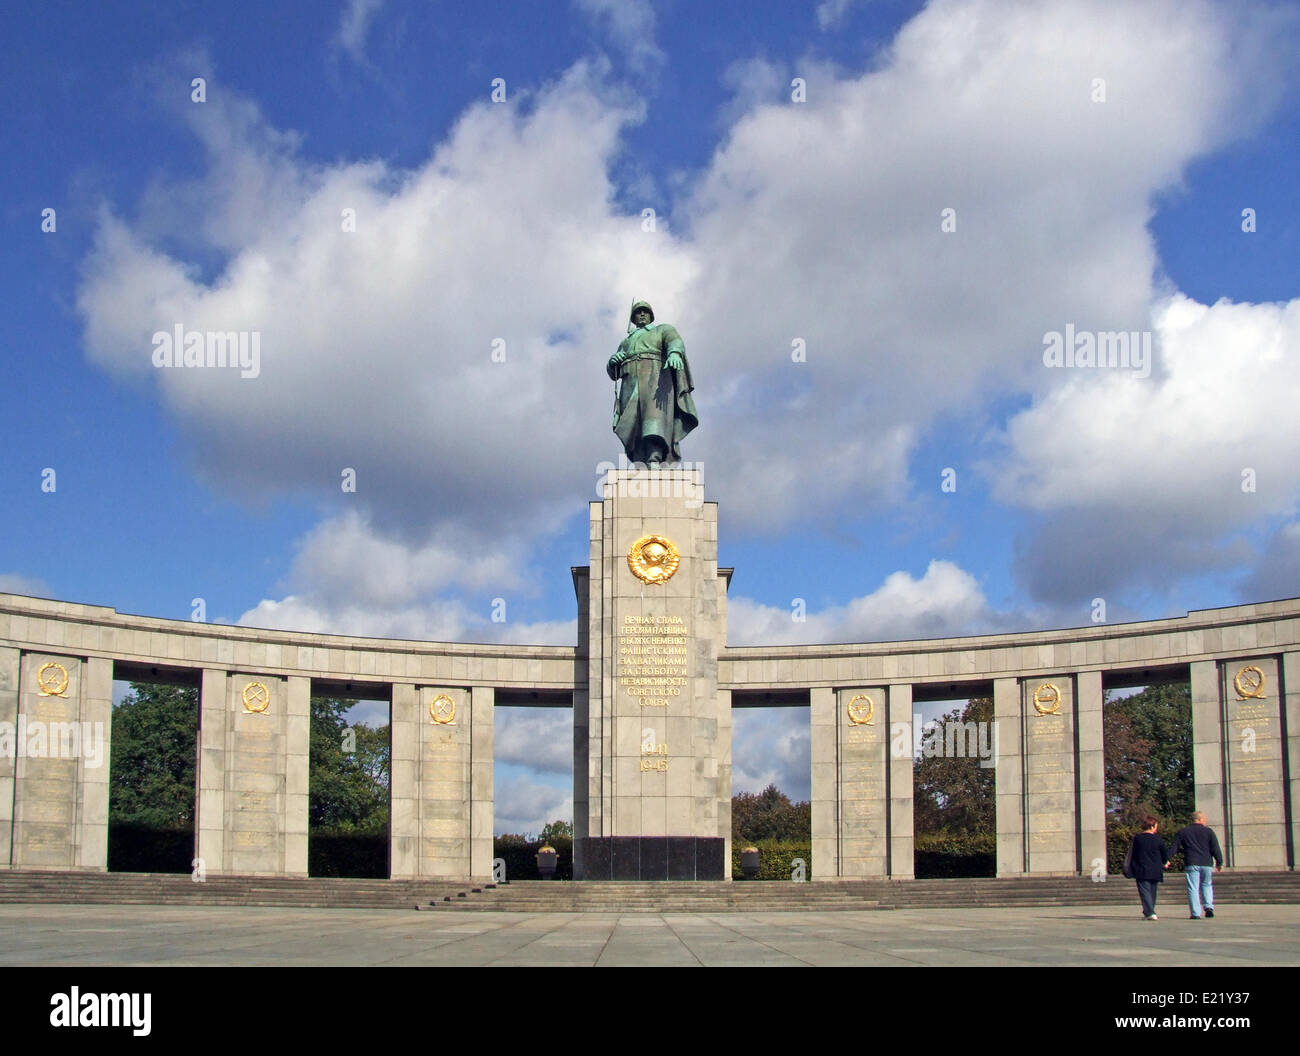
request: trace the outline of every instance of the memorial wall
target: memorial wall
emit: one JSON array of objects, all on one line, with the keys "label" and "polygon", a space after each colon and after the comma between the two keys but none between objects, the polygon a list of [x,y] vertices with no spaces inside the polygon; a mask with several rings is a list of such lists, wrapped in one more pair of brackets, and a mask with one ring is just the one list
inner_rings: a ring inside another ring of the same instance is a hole
[{"label": "memorial wall", "polygon": [[0,869],[106,870],[112,681],[146,676],[198,684],[200,703],[196,852],[211,874],[306,875],[309,709],[314,687],[392,699],[391,876],[488,877],[493,863],[493,708],[509,704],[573,707],[576,868],[585,878],[727,878],[729,861],[732,707],[803,703],[810,709],[813,879],[913,875],[912,758],[912,723],[917,702],[987,695],[993,699],[998,875],[1088,874],[1106,854],[1102,705],[1105,688],[1174,680],[1191,682],[1195,796],[1236,869],[1293,868],[1300,835],[1300,600],[1197,611],[1176,619],[1015,634],[889,643],[735,648],[725,645],[727,570],[717,567],[717,507],[705,501],[693,470],[653,473],[660,491],[611,473],[605,500],[591,504],[591,564],[573,570],[580,619],[577,647],[421,643],[220,626],[127,615],[103,607],[0,594]]}]

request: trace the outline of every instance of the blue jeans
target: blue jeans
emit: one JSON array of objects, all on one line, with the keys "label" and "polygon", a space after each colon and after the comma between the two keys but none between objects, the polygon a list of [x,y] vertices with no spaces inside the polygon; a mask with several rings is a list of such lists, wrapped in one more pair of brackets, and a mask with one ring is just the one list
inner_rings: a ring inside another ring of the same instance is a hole
[{"label": "blue jeans", "polygon": [[1185,870],[1188,902],[1191,915],[1198,918],[1203,915],[1202,908],[1213,910],[1213,892],[1212,881],[1214,866],[1206,866],[1186,865]]}]

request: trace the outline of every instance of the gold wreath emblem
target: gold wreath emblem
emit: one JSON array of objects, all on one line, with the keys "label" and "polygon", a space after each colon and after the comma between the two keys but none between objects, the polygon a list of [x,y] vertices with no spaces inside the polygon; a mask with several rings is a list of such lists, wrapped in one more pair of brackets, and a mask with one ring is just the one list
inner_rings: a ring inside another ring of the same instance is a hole
[{"label": "gold wreath emblem", "polygon": [[1059,687],[1052,683],[1043,683],[1038,686],[1033,695],[1033,706],[1039,715],[1051,715],[1059,713],[1062,701]]},{"label": "gold wreath emblem", "polygon": [[264,683],[256,681],[250,681],[244,688],[241,694],[242,703],[246,712],[253,713],[264,713],[269,706],[270,700],[269,689]]},{"label": "gold wreath emblem", "polygon": [[431,718],[435,724],[452,724],[456,714],[456,706],[454,701],[448,694],[439,694],[431,699],[429,706],[429,711]]},{"label": "gold wreath emblem", "polygon": [[640,538],[632,545],[627,557],[628,565],[634,576],[643,582],[653,585],[662,583],[672,577],[680,563],[680,554],[677,546],[664,536],[652,534]]},{"label": "gold wreath emblem", "polygon": [[1234,683],[1239,699],[1260,698],[1265,697],[1264,688],[1266,680],[1263,670],[1254,664],[1241,668],[1234,677]]},{"label": "gold wreath emblem", "polygon": [[69,675],[67,669],[62,664],[55,662],[47,662],[38,669],[37,680],[39,691],[38,696],[66,696],[69,683]]},{"label": "gold wreath emblem", "polygon": [[874,703],[870,695],[860,694],[850,699],[847,706],[847,714],[851,725],[873,725],[872,718],[874,714]]}]

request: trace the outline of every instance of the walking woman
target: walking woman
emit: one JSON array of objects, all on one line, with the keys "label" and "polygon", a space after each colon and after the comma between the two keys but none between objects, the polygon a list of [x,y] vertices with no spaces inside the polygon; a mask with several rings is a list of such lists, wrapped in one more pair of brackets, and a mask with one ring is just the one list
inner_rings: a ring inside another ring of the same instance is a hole
[{"label": "walking woman", "polygon": [[1164,870],[1170,866],[1170,855],[1164,840],[1156,835],[1159,820],[1148,814],[1143,821],[1144,830],[1133,837],[1126,862],[1125,874],[1135,879],[1141,901],[1144,920],[1155,922],[1158,918],[1155,910],[1159,883],[1163,880]]}]

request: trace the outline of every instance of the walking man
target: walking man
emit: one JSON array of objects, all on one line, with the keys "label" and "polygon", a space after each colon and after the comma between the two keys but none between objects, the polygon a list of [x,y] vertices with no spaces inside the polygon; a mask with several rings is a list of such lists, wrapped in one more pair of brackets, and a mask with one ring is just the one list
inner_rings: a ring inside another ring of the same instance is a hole
[{"label": "walking man", "polygon": [[1182,850],[1185,857],[1185,875],[1190,915],[1191,919],[1202,919],[1202,908],[1204,918],[1214,918],[1212,877],[1214,872],[1222,870],[1223,856],[1215,833],[1206,823],[1206,814],[1197,810],[1192,817],[1192,824],[1176,833],[1171,857]]}]

